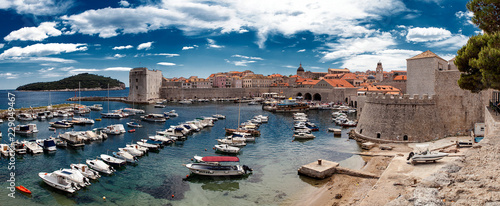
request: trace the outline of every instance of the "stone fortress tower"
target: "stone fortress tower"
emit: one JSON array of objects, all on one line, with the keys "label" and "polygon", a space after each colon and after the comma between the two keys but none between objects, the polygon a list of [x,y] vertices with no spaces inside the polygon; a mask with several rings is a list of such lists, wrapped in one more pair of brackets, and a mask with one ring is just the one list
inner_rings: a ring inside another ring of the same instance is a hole
[{"label": "stone fortress tower", "polygon": [[138,102],[147,102],[160,97],[160,89],[162,85],[162,75],[161,71],[155,70],[149,70],[143,67],[141,68],[135,68],[129,71],[129,95],[128,100]]},{"label": "stone fortress tower", "polygon": [[407,60],[407,70],[408,74],[407,85],[407,94],[400,96],[396,95],[368,94],[364,103],[358,123],[354,133],[359,138],[377,142],[421,142],[434,140],[448,136],[457,135],[468,135],[476,122],[483,122],[484,117],[484,107],[488,104],[490,92],[473,93],[460,89],[457,82],[461,74],[451,60],[446,61],[429,50]]},{"label": "stone fortress tower", "polygon": [[382,82],[384,79],[384,77],[382,63],[380,61],[377,63],[376,72],[376,76],[375,80],[378,82]]}]

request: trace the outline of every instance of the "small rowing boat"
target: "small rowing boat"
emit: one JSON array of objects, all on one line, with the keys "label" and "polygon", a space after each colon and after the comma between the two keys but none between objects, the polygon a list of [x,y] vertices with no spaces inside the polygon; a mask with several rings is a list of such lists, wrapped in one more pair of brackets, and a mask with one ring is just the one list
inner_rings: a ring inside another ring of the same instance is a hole
[{"label": "small rowing boat", "polygon": [[26,193],[27,194],[31,194],[32,192],[26,188],[21,185],[20,186],[16,186],[15,188],[22,192]]}]

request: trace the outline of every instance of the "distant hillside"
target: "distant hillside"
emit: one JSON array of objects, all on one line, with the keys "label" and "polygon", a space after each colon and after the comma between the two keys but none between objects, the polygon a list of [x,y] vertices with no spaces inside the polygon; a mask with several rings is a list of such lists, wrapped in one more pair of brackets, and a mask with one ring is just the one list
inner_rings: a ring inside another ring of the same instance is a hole
[{"label": "distant hillside", "polygon": [[58,81],[50,82],[40,82],[27,84],[19,87],[15,90],[29,90],[33,91],[48,90],[78,90],[80,82],[80,88],[83,90],[96,90],[107,89],[109,83],[109,88],[116,89],[125,89],[124,83],[118,80],[107,77],[91,74],[86,73],[82,73],[74,76],[68,77]]}]

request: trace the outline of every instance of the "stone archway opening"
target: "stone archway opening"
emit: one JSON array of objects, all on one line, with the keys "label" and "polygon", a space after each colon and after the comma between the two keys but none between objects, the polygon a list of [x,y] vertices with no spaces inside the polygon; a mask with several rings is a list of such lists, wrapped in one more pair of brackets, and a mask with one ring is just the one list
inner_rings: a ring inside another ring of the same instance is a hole
[{"label": "stone archway opening", "polygon": [[302,95],[303,94],[299,92],[299,94],[298,92],[296,96],[301,97]]},{"label": "stone archway opening", "polygon": [[313,100],[316,101],[321,101],[321,95],[319,93],[315,93],[313,96]]},{"label": "stone archway opening", "polygon": [[312,97],[310,93],[306,93],[304,96],[304,100],[312,100]]}]

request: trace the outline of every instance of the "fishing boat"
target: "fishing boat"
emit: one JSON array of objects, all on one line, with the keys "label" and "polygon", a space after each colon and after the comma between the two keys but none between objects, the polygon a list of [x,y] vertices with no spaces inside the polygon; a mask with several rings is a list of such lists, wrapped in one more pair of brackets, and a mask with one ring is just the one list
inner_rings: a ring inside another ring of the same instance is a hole
[{"label": "fishing boat", "polygon": [[213,146],[215,147],[216,151],[224,153],[236,154],[239,153],[240,149],[240,148],[227,145],[228,144],[221,144]]},{"label": "fishing boat", "polygon": [[[93,169],[99,172],[109,175],[115,172],[116,170],[112,167],[104,162],[104,161],[96,159],[92,160],[88,160],[90,159],[86,160],[87,165]],[[125,164],[125,161],[121,160],[115,160],[117,159],[110,156],[104,158],[110,159],[114,159],[113,162],[117,162],[116,164],[118,165]]]},{"label": "fishing boat", "polygon": [[53,138],[50,138],[46,139],[40,139],[36,140],[37,144],[43,148],[43,150],[50,152],[54,152],[57,151],[56,145],[54,140]]},{"label": "fishing boat", "polygon": [[69,169],[65,168],[65,169],[58,170],[61,171],[63,173],[68,174],[68,178],[72,181],[78,184],[78,186],[82,188],[87,186],[91,185],[91,184],[88,178],[84,177],[78,170],[73,169]]},{"label": "fishing boat", "polygon": [[141,116],[141,118],[143,121],[154,122],[164,122],[168,119],[163,115],[159,114],[149,114],[145,116]]},{"label": "fishing boat", "polygon": [[15,128],[15,132],[16,134],[27,135],[31,135],[35,133],[38,133],[37,125],[35,124],[28,124],[26,125],[17,125]]},{"label": "fishing boat", "polygon": [[55,188],[66,192],[73,193],[79,189],[78,184],[71,180],[69,176],[73,173],[69,173],[58,170],[51,173],[40,172],[38,175],[45,183]]},{"label": "fishing boat", "polygon": [[69,147],[82,147],[85,145],[84,140],[84,139],[80,134],[79,132],[66,132],[64,133],[59,135],[59,138],[65,141]]},{"label": "fishing boat", "polygon": [[142,125],[136,122],[127,122],[126,124],[128,125],[126,126],[138,128],[142,127]]},{"label": "fishing boat", "polygon": [[120,159],[124,160],[129,163],[135,163],[137,162],[137,158],[133,156],[129,153],[124,151],[121,151],[117,152],[113,152],[113,156]]},{"label": "fishing boat", "polygon": [[20,186],[16,186],[15,188],[20,191],[27,194],[32,194],[32,192],[23,186],[21,184]]},{"label": "fishing boat", "polygon": [[[200,159],[201,163],[196,163],[186,164],[185,166],[189,169],[192,174],[207,176],[240,176],[252,171],[249,167],[245,165],[241,166],[236,163],[240,162],[238,157],[222,156],[207,156]],[[226,164],[228,163],[234,163],[232,164]]]},{"label": "fishing boat", "polygon": [[449,153],[444,153],[440,152],[430,151],[428,145],[417,145],[416,147],[416,151],[414,152],[410,152],[407,159],[411,161],[411,163],[422,162],[429,162],[427,161],[435,162],[449,155],[447,154]]},{"label": "fishing boat", "polygon": [[26,145],[27,149],[27,151],[33,154],[43,153],[43,148],[39,146],[36,142],[36,140],[32,140],[27,142],[26,141],[22,142]]},{"label": "fishing boat", "polygon": [[2,155],[8,157],[11,152],[12,151],[10,147],[8,146],[10,145],[4,144],[0,144],[0,152]]},{"label": "fishing boat", "polygon": [[222,139],[217,139],[218,143],[221,144],[226,144],[230,146],[239,147],[241,147],[246,146],[245,139],[246,138],[240,137],[227,136],[226,138]]},{"label": "fishing boat", "polygon": [[105,134],[117,135],[121,134],[126,133],[126,132],[123,125],[121,124],[114,124],[116,125],[111,125],[106,127],[102,132],[107,133]]},{"label": "fishing boat", "polygon": [[52,126],[50,127],[59,128],[68,128],[73,126],[73,124],[66,121],[58,121],[54,122],[50,122],[48,123]]},{"label": "fishing boat", "polygon": [[[126,160],[116,158],[105,154],[101,154],[100,156],[101,160],[102,160],[109,164],[119,166],[126,164]],[[99,171],[98,169],[94,168],[95,169]],[[87,164],[91,165],[88,163],[87,163]]]},{"label": "fishing boat", "polygon": [[304,133],[297,133],[299,134],[295,134],[292,136],[296,139],[313,139],[316,137],[312,134]]},{"label": "fishing boat", "polygon": [[71,168],[78,171],[79,172],[84,176],[90,179],[94,179],[93,180],[97,179],[101,177],[98,172],[92,169],[90,169],[88,165],[84,164],[71,164],[70,167]]}]

